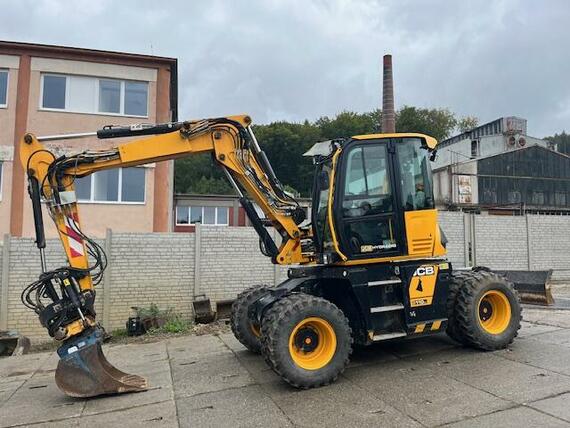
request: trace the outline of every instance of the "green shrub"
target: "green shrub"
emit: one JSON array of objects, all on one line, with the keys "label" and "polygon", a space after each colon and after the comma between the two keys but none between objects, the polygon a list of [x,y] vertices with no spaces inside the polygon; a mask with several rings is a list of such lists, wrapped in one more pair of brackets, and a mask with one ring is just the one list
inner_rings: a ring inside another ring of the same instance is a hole
[{"label": "green shrub", "polygon": [[[169,308],[165,310],[161,310],[156,304],[152,303],[148,308],[137,308],[137,314],[143,322],[146,320],[154,320],[153,327],[155,328],[150,328],[147,332],[148,334],[177,333],[183,333],[188,331],[192,327],[192,322],[183,318],[182,316],[174,312],[173,308]],[[162,322],[155,322],[159,320]]]},{"label": "green shrub", "polygon": [[160,330],[167,333],[182,333],[187,331],[191,328],[192,324],[189,320],[185,320],[178,316],[174,316],[166,322],[164,326]]},{"label": "green shrub", "polygon": [[127,337],[128,335],[128,333],[126,329],[124,328],[120,329],[117,329],[112,331],[111,334],[112,337],[117,338]]}]

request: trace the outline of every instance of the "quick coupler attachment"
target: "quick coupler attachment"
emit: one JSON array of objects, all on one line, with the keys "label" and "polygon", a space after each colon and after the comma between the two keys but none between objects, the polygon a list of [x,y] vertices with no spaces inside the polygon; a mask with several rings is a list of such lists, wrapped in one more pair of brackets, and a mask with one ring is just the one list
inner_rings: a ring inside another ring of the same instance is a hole
[{"label": "quick coupler attachment", "polygon": [[69,396],[83,398],[104,395],[145,391],[148,387],[147,380],[141,376],[128,374],[119,370],[109,363],[103,353],[101,345],[104,333],[100,328],[94,327],[86,330],[80,334],[67,340],[57,351],[60,358],[56,371],[55,378],[56,383],[60,390]]}]

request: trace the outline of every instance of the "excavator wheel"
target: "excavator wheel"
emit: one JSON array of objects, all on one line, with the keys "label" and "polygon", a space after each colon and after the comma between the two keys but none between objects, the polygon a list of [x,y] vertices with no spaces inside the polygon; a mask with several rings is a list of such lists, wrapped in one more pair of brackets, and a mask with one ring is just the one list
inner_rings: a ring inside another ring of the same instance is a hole
[{"label": "excavator wheel", "polygon": [[522,317],[522,310],[519,296],[512,283],[500,275],[487,271],[481,270],[462,277],[463,281],[457,293],[454,318],[455,328],[455,333],[462,343],[483,350],[495,350],[507,347],[517,335]]},{"label": "excavator wheel", "polygon": [[456,314],[457,296],[466,279],[477,274],[471,271],[454,271],[449,285],[447,303],[446,301],[448,321],[446,332],[449,337],[455,341],[464,344],[464,339],[458,330],[457,323]]},{"label": "excavator wheel", "polygon": [[253,325],[248,316],[248,309],[250,305],[268,290],[267,286],[260,285],[246,290],[239,294],[237,298],[232,305],[230,320],[231,329],[235,337],[251,352],[259,354],[261,351],[260,337],[261,333],[260,326]]},{"label": "excavator wheel", "polygon": [[336,380],[347,366],[352,349],[352,335],[347,318],[337,306],[325,299],[301,293],[297,293],[280,299],[267,311],[263,319],[261,337],[262,353],[269,366],[288,383],[297,388],[305,389],[327,385]]}]

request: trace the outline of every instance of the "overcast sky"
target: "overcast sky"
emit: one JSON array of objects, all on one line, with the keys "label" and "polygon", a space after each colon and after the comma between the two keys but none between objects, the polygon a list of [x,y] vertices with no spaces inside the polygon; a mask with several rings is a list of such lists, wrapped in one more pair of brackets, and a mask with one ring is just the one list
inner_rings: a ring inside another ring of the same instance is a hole
[{"label": "overcast sky", "polygon": [[527,117],[529,134],[540,137],[570,129],[570,2],[565,0],[487,1],[426,0],[406,1],[306,0],[110,1],[3,0],[0,15],[0,39],[63,45],[178,57],[180,118],[195,118],[248,112],[258,124],[281,120],[299,121],[349,110],[363,112],[378,108],[381,103],[381,58],[384,53],[393,54],[396,106],[446,107],[460,115],[475,115],[483,122],[508,115]]}]

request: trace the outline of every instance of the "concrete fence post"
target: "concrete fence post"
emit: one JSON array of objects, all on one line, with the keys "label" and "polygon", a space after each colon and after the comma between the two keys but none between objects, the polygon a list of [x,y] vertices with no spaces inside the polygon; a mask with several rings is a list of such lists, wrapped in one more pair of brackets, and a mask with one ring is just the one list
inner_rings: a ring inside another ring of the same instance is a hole
[{"label": "concrete fence post", "polygon": [[464,266],[466,267],[470,266],[470,249],[469,245],[470,241],[470,226],[471,222],[470,221],[469,214],[462,212],[461,211],[463,223],[463,234]]},{"label": "concrete fence post", "polygon": [[10,234],[5,234],[3,238],[2,265],[2,275],[0,279],[0,330],[7,330],[8,326],[8,298],[9,276],[10,245]]},{"label": "concrete fence post", "polygon": [[104,250],[107,256],[107,267],[104,274],[103,283],[104,288],[103,301],[103,327],[108,330],[110,329],[111,296],[112,282],[111,278],[112,274],[112,230],[107,227],[106,232]]},{"label": "concrete fence post", "polygon": [[469,216],[470,223],[469,232],[469,243],[471,254],[471,262],[470,266],[477,266],[477,256],[476,233],[476,213],[470,213]]},{"label": "concrete fence post", "polygon": [[195,226],[194,241],[195,239],[194,257],[195,255],[194,264],[194,287],[192,291],[193,295],[192,296],[195,301],[196,296],[200,294],[201,284],[201,271],[200,267],[201,257],[201,225],[198,221]]},{"label": "concrete fence post", "polygon": [[529,218],[527,213],[525,213],[525,219],[526,233],[527,253],[527,262],[528,270],[531,270],[531,266],[532,262],[531,257],[531,248],[530,235],[529,222]]}]

